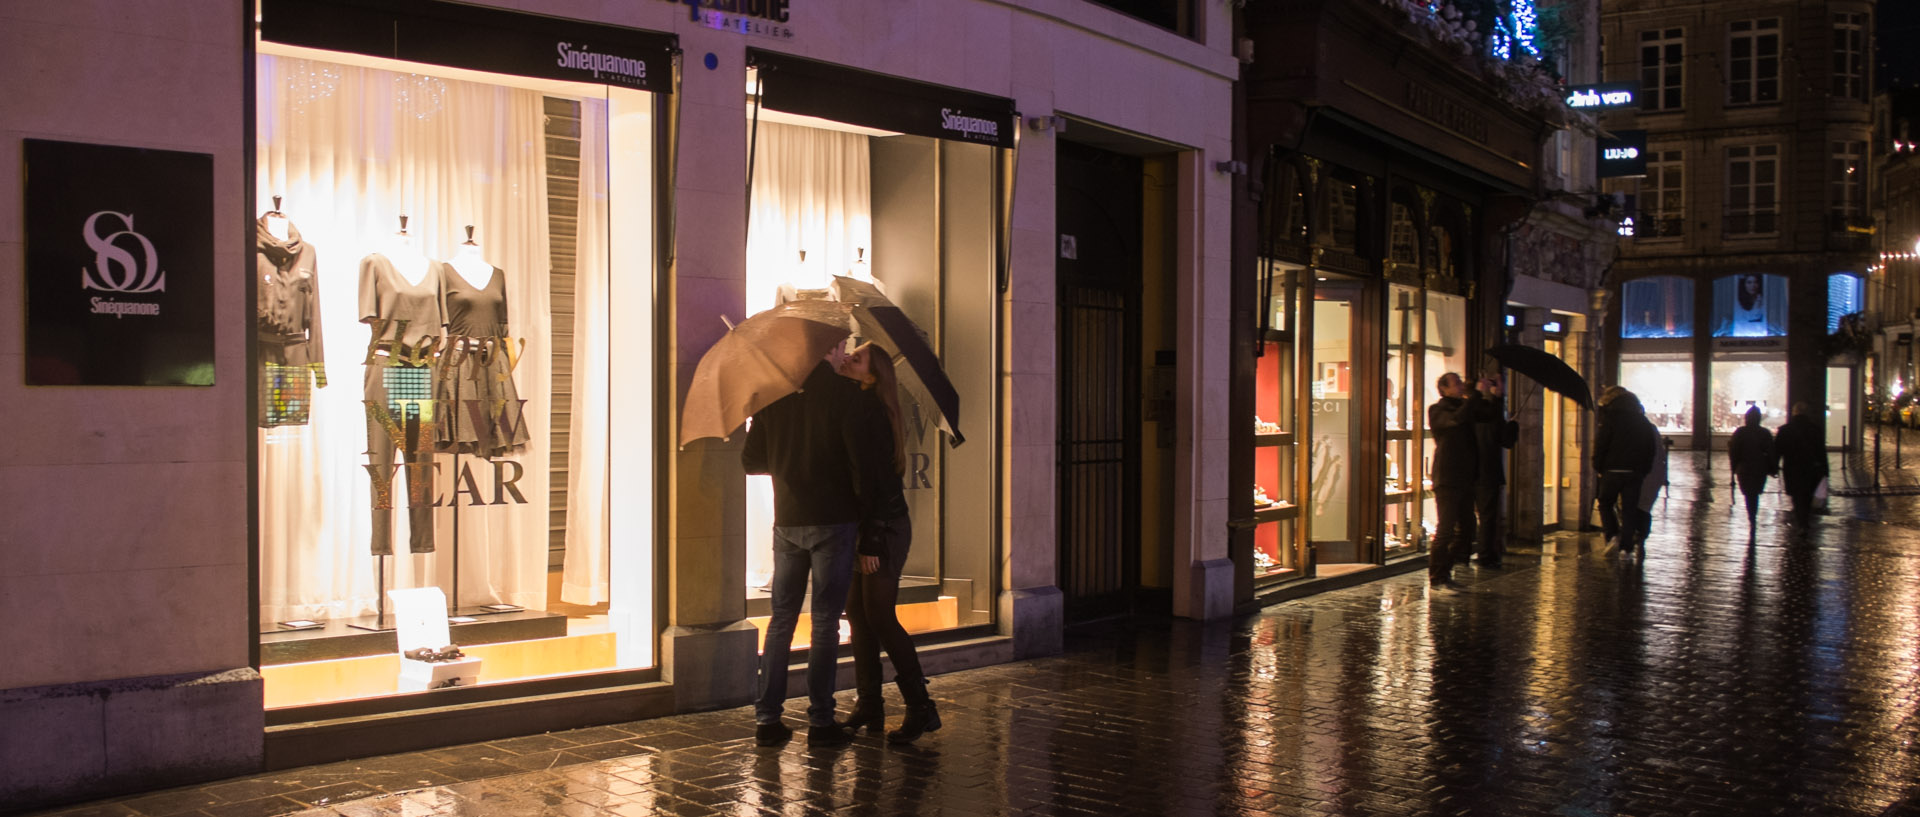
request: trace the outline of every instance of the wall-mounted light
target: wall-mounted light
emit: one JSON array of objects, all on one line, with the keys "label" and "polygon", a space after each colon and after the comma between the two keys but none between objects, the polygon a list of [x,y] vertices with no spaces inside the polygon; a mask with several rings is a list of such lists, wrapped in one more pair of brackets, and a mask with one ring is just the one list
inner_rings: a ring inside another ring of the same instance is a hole
[{"label": "wall-mounted light", "polygon": [[1028,119],[1029,127],[1036,131],[1044,131],[1051,130],[1057,133],[1062,133],[1066,131],[1067,125],[1065,118],[1060,116],[1035,116]]},{"label": "wall-mounted light", "polygon": [[1244,175],[1249,171],[1246,162],[1235,160],[1230,161],[1218,161],[1214,163],[1214,167],[1217,172],[1233,175]]}]

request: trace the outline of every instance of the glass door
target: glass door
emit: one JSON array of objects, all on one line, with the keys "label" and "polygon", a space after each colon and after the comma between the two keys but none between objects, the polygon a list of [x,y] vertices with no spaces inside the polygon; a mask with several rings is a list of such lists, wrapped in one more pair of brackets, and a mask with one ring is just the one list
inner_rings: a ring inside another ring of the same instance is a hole
[{"label": "glass door", "polygon": [[[1558,394],[1541,389],[1540,393],[1542,404],[1542,417],[1541,421],[1543,461],[1542,472],[1542,527],[1558,526],[1562,478],[1562,423],[1564,419],[1564,401]],[[1555,357],[1561,357],[1565,343],[1561,340],[1549,338],[1544,340],[1543,349]]]},{"label": "glass door", "polygon": [[1358,282],[1319,278],[1314,292],[1310,378],[1310,413],[1308,527],[1316,553],[1317,571],[1322,577],[1336,571],[1338,565],[1369,563],[1356,538],[1353,509],[1356,443],[1359,438],[1353,408],[1355,310],[1363,289]]}]

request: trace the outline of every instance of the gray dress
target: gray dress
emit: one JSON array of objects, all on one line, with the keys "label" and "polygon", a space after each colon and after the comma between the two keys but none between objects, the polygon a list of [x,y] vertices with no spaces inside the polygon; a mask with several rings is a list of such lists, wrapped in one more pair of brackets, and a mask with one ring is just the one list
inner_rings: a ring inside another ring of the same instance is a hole
[{"label": "gray dress", "polygon": [[[385,255],[368,254],[360,264],[359,309],[361,321],[373,326],[373,344],[365,370],[364,393],[368,435],[368,461],[372,494],[372,553],[382,555],[393,554],[392,509],[397,505],[408,508],[411,553],[428,553],[435,549],[432,509],[433,450],[442,413],[435,411],[432,389],[438,365],[445,306],[440,277],[432,268],[419,284],[410,283]],[[395,473],[396,449],[405,465]],[[404,479],[405,493],[394,491]]]},{"label": "gray dress", "polygon": [[513,379],[513,368],[524,348],[524,341],[508,334],[505,274],[495,266],[484,288],[476,288],[450,264],[437,265],[447,310],[447,345],[440,379],[436,383],[435,398],[446,411],[439,432],[440,449],[492,458],[506,454],[529,440],[521,401]]}]

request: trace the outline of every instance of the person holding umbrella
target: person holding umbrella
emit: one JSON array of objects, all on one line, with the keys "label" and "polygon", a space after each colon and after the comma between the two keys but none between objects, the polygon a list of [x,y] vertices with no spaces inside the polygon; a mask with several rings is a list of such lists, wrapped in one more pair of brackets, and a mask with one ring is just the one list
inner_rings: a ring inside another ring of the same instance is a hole
[{"label": "person holding umbrella", "polygon": [[1758,406],[1750,406],[1744,416],[1744,425],[1734,431],[1728,445],[1729,464],[1738,492],[1744,496],[1749,528],[1749,544],[1753,543],[1757,534],[1757,516],[1759,499],[1769,477],[1777,472],[1773,433],[1761,425],[1762,414]]},{"label": "person holding umbrella", "polygon": [[1501,530],[1501,501],[1505,492],[1507,451],[1516,444],[1519,434],[1519,424],[1505,416],[1502,378],[1497,373],[1483,376],[1477,384],[1477,390],[1488,398],[1486,408],[1473,418],[1478,462],[1474,502],[1477,518],[1478,540],[1476,550],[1479,566],[1496,570],[1501,567],[1504,553],[1504,537]]},{"label": "person holding umbrella", "polygon": [[861,526],[856,567],[847,609],[855,667],[857,696],[853,714],[838,725],[856,732],[862,727],[877,733],[885,727],[884,698],[881,689],[880,650],[884,648],[895,669],[897,686],[907,706],[907,715],[900,728],[887,733],[889,743],[909,743],[942,725],[911,637],[898,620],[895,610],[901,578],[911,542],[911,521],[901,481],[906,469],[905,430],[900,407],[898,380],[890,354],[870,341],[853,351],[838,372],[860,384],[865,399],[880,404],[888,433],[873,436],[872,443],[856,452],[867,484],[876,487]]},{"label": "person holding umbrella", "polygon": [[774,498],[773,547],[774,574],[771,585],[771,609],[758,668],[758,693],[755,704],[756,742],[763,746],[781,745],[791,737],[791,730],[782,723],[792,639],[811,576],[811,637],[807,667],[809,746],[845,746],[854,736],[836,723],[834,694],[839,636],[837,624],[847,599],[859,527],[879,489],[859,467],[859,452],[892,444],[874,433],[885,434],[887,420],[876,401],[863,398],[859,385],[835,372],[845,359],[843,345],[836,342],[808,373],[799,390],[773,401],[753,414],[741,458],[747,474],[771,474]]},{"label": "person holding umbrella", "polygon": [[1436,527],[1429,556],[1429,582],[1433,592],[1458,592],[1452,579],[1452,567],[1456,561],[1463,561],[1475,540],[1475,493],[1479,476],[1479,452],[1475,425],[1493,413],[1492,405],[1458,373],[1446,372],[1435,383],[1442,398],[1428,407],[1428,425],[1435,443],[1430,477],[1436,504]]}]

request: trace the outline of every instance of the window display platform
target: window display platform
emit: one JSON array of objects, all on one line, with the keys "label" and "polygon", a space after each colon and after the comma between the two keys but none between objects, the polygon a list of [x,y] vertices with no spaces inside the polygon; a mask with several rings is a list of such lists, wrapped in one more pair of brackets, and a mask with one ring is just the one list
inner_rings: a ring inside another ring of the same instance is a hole
[{"label": "window display platform", "polygon": [[[261,664],[271,665],[397,653],[397,641],[388,615],[387,629],[370,629],[382,625],[373,615],[321,623],[316,627],[287,631],[274,631],[275,624],[262,625],[268,631],[261,634]],[[453,644],[463,646],[563,637],[568,634],[566,616],[535,610],[522,610],[500,613],[462,609],[459,616],[474,619],[467,622],[450,622]]]},{"label": "window display platform", "polygon": [[[936,602],[943,596],[938,582],[932,577],[903,576],[900,581],[897,602],[902,607],[913,604]],[[771,614],[771,592],[765,587],[748,588],[746,596],[747,616],[763,618]],[[811,593],[802,609],[810,609]]]}]

